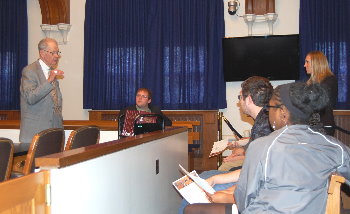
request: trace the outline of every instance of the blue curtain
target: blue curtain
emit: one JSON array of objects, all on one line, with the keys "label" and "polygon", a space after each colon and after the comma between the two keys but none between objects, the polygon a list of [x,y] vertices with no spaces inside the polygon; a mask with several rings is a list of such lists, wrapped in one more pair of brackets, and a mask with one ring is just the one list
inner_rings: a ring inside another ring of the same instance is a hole
[{"label": "blue curtain", "polygon": [[27,0],[0,0],[0,104],[0,110],[19,110],[19,88],[21,72],[22,68],[27,65],[28,43],[27,8]]},{"label": "blue curtain", "polygon": [[[350,109],[350,26],[350,0],[335,0],[331,1],[325,0],[300,0],[300,35],[301,61],[304,62],[305,57],[308,52],[314,50],[319,50],[325,53],[329,61],[333,73],[337,76],[338,82],[338,98],[337,109]],[[300,77],[306,79],[306,73],[302,62]]]},{"label": "blue curtain", "polygon": [[84,67],[84,109],[119,109],[135,103],[135,92],[138,87],[149,87],[153,93],[152,103],[160,106],[164,109],[196,109],[204,110],[226,108],[226,96],[222,62],[222,45],[221,40],[224,36],[223,0],[217,0],[86,0]]}]

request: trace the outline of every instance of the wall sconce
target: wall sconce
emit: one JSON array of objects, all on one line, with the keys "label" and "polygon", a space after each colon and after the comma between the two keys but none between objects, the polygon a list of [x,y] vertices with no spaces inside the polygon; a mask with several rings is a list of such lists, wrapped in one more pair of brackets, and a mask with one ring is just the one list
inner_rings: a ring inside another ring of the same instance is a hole
[{"label": "wall sconce", "polygon": [[[58,23],[57,25],[53,25],[45,24],[40,25],[41,28],[45,35],[45,37],[51,37],[57,40],[58,41],[63,41],[58,43],[62,44],[67,44],[68,40],[67,39],[68,34],[70,30],[71,26],[70,24],[62,23]],[[54,36],[58,37],[57,34],[59,34],[62,39],[60,40],[59,40]]]},{"label": "wall sconce", "polygon": [[235,15],[239,7],[238,2],[239,4],[238,0],[231,0],[233,1],[228,1],[228,13],[231,15]]}]

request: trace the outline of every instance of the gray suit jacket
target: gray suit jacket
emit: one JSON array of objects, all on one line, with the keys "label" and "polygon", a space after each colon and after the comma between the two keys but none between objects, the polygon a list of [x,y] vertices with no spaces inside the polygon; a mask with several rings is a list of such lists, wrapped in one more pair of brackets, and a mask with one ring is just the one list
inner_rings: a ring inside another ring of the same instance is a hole
[{"label": "gray suit jacket", "polygon": [[[20,137],[19,139],[21,143],[30,143],[34,135],[43,130],[51,128],[62,128],[63,119],[61,114],[56,114],[54,111],[54,103],[50,92],[54,89],[53,85],[49,83],[46,79],[41,67],[39,61],[35,61],[35,62],[25,67],[22,71],[22,75],[20,89],[21,120],[20,129]],[[57,83],[56,92],[58,97],[59,103],[58,101],[59,106],[62,106],[62,95],[60,91],[58,81]]]}]

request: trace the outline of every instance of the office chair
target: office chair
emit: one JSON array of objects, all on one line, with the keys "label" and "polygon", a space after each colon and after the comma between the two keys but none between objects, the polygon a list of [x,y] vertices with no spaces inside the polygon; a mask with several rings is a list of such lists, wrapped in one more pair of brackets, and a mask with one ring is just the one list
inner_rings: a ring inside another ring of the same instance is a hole
[{"label": "office chair", "polygon": [[13,159],[14,146],[12,140],[5,138],[0,138],[0,182],[2,182],[8,180],[11,174]]},{"label": "office chair", "polygon": [[64,144],[65,137],[64,136],[64,130],[60,128],[52,128],[41,131],[33,137],[33,138],[30,146],[28,152],[24,165],[23,172],[13,172],[11,175],[12,178],[18,177],[29,174],[34,172],[35,168],[35,158],[55,153],[62,152]]}]

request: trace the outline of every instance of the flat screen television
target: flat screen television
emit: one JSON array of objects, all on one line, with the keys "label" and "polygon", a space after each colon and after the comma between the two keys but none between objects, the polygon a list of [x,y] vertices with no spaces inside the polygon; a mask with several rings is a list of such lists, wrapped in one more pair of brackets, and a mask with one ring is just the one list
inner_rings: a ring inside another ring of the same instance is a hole
[{"label": "flat screen television", "polygon": [[299,79],[299,35],[276,35],[272,36],[256,36],[248,37],[226,38],[223,39],[223,56],[224,78],[226,82],[235,81],[243,81],[251,76],[262,76],[272,80],[295,80]]}]

